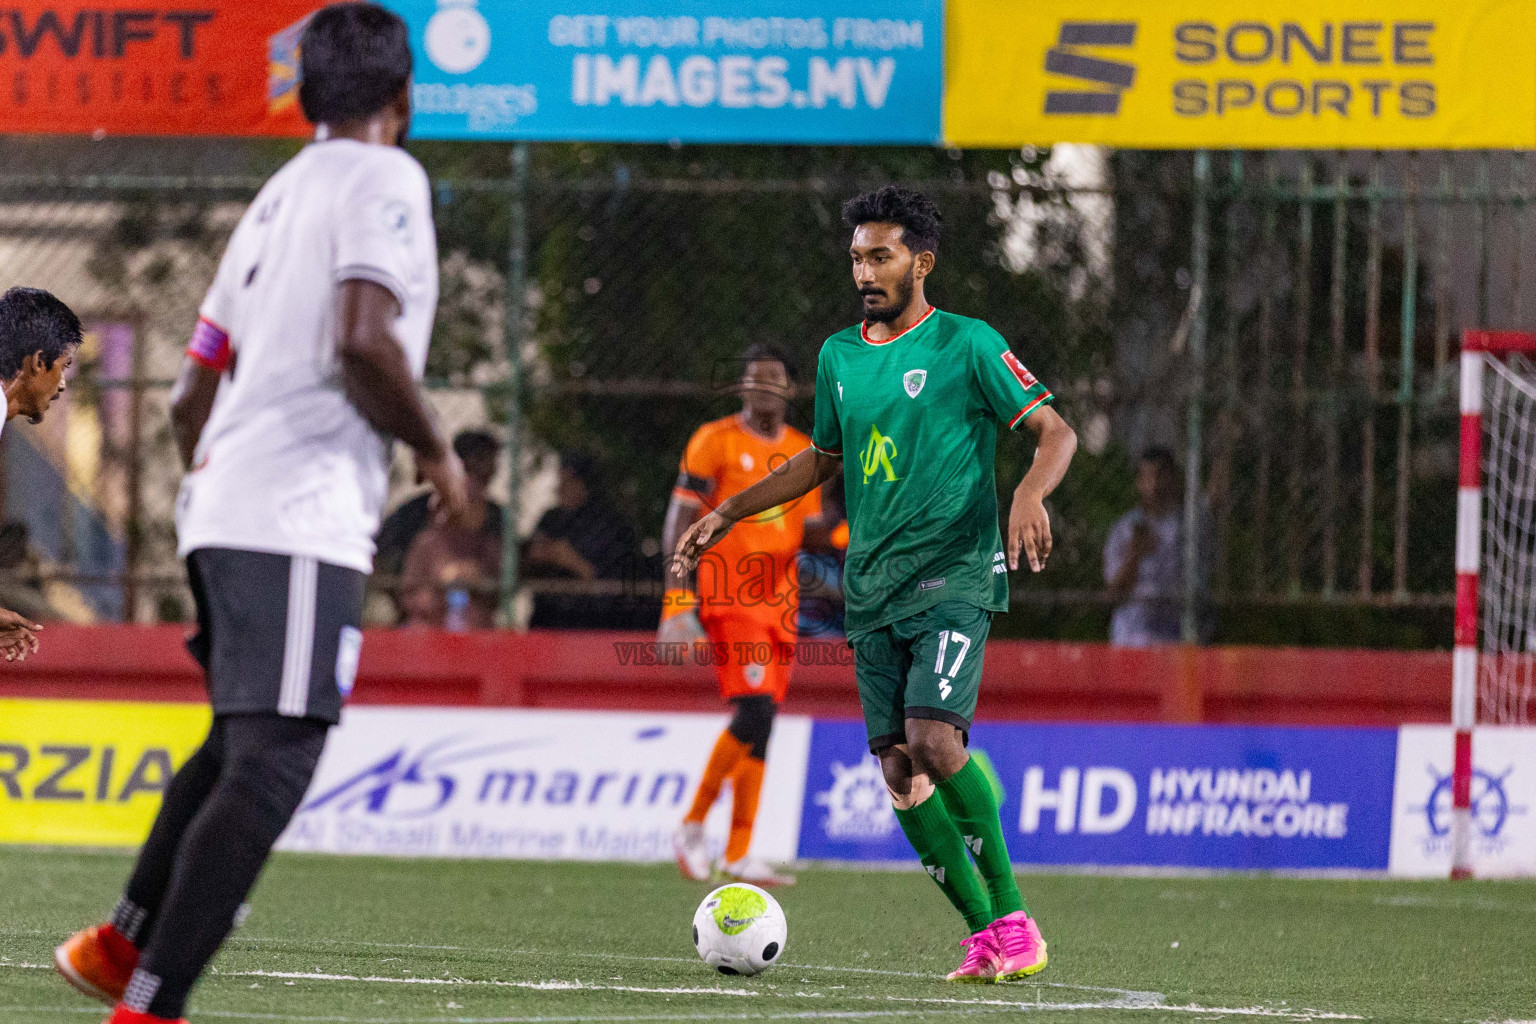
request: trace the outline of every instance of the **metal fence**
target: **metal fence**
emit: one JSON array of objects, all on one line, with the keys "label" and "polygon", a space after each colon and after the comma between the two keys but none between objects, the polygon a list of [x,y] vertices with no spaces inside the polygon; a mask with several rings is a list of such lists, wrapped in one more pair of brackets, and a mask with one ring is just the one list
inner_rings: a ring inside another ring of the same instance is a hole
[{"label": "metal fence", "polygon": [[[1035,632],[1092,637],[1107,617],[1100,552],[1110,525],[1134,503],[1134,453],[1154,442],[1196,454],[1197,493],[1216,523],[1210,591],[1225,638],[1309,639],[1299,613],[1339,622],[1368,609],[1405,610],[1449,625],[1455,473],[1454,336],[1466,324],[1528,325],[1535,307],[1523,285],[1529,179],[1524,154],[1114,154],[1100,181],[1071,180],[1042,153],[948,154],[916,153],[912,178],[944,208],[947,229],[929,294],[942,307],[989,320],[1054,390],[1085,444],[1052,508],[1059,546],[1046,576],[1017,581],[1020,621]],[[508,485],[524,535],[547,501],[550,452],[583,452],[595,458],[612,500],[635,527],[635,557],[620,586],[642,604],[658,593],[661,522],[681,448],[695,426],[737,408],[731,385],[744,346],[765,339],[788,350],[808,384],[821,340],[857,317],[838,216],[842,199],[882,179],[855,157],[789,172],[762,150],[632,155],[621,147],[433,147],[422,152],[433,176],[444,288],[428,378],[451,425],[492,422],[514,442]],[[237,143],[20,143],[0,143],[0,283],[50,286],[97,326],[62,417],[5,435],[6,516],[27,522],[48,592],[70,614],[150,620],[189,613],[170,522],[178,473],[166,416],[167,390],[202,294],[239,213],[291,147]],[[1000,445],[999,480],[1009,487],[1028,462],[1024,443]],[[1392,633],[1385,642],[1421,643],[1439,636],[1437,625]],[[806,386],[789,419],[808,430],[811,404]]]}]

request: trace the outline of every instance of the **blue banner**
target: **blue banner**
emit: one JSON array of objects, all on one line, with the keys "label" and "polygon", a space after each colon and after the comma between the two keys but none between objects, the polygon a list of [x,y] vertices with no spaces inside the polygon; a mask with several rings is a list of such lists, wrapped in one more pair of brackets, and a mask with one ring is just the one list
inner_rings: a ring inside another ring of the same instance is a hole
[{"label": "blue banner", "polygon": [[[1394,729],[1326,729],[1190,726],[981,724],[971,732],[972,750],[985,752],[1004,790],[1002,817],[1012,859],[1019,864],[1173,866],[1232,869],[1387,868],[1397,739]],[[911,860],[914,856],[894,817],[876,758],[868,754],[862,723],[816,721],[813,727],[799,849],[801,858],[867,861]]]},{"label": "blue banner", "polygon": [[385,0],[409,22],[416,55],[413,134],[425,138],[660,142],[893,143],[937,144],[941,137],[943,0],[886,0],[875,7],[852,0],[539,0]]}]

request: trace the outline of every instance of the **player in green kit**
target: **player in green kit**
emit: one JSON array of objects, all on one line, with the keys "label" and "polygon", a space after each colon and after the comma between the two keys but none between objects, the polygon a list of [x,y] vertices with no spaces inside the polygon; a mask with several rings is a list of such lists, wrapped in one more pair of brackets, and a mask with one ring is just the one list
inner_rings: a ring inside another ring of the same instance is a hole
[{"label": "player in green kit", "polygon": [[[845,204],[854,277],[863,301],[864,322],[827,338],[819,355],[812,446],[699,520],[680,540],[676,555],[689,568],[738,521],[805,495],[837,472],[843,472],[850,534],[844,581],[846,623],[871,750],[878,756],[902,827],[928,872],[967,921],[966,958],[949,979],[987,982],[1028,976],[1046,967],[1046,946],[1018,891],[991,782],[966,750],[992,613],[1008,609],[1008,570],[1017,569],[1021,551],[1032,571],[1042,571],[1052,546],[1044,499],[1061,482],[1076,448],[1075,432],[1051,409],[1052,396],[1020,362],[997,332],[983,322],[933,309],[925,298],[924,281],[934,267],[941,216],[927,196],[889,185]],[[1028,427],[1038,444],[1032,466],[1013,493],[1006,546],[999,531],[995,472],[997,424]]]}]

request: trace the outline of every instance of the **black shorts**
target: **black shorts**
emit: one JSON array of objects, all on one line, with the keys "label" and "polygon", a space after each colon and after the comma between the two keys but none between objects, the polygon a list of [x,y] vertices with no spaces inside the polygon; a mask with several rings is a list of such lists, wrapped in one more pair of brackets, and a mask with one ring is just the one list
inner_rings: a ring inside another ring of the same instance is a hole
[{"label": "black shorts", "polygon": [[355,679],[362,643],[361,624],[366,574],[306,557],[220,548],[195,549],[187,559],[189,578],[197,609],[198,631],[188,642],[188,649],[206,671],[210,701],[216,715],[266,713],[338,723],[342,705]]}]

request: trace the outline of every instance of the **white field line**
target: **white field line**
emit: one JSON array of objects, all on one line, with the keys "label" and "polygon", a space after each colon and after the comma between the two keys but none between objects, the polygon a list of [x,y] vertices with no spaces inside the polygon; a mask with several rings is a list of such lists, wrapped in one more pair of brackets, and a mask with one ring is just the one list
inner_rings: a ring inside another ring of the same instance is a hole
[{"label": "white field line", "polygon": [[[308,944],[413,950],[470,952],[485,955],[518,956],[564,956],[594,959],[668,963],[698,963],[697,958],[653,956],[582,951],[558,951],[510,948],[470,947],[409,943],[394,943],[337,939],[291,939],[235,935],[228,944],[236,947],[239,943],[304,945]],[[778,966],[781,971],[814,971],[937,980],[937,973],[825,965],[813,965],[783,961]],[[1163,999],[1162,993],[1110,987],[1051,982],[1031,982],[1031,984],[1113,994],[1125,997]]]},{"label": "white field line", "polygon": [[[1080,1010],[1134,1010],[1277,1018],[1296,1021],[1337,1020],[1362,1020],[1361,1016],[1306,1009],[1290,1009],[1267,1007],[1208,1007],[1197,1004],[1171,1005],[1158,1001],[1119,999],[1111,1001],[1065,1003],[1047,1002],[1039,998],[1035,1002],[1023,1002],[1017,1000],[887,996],[847,994],[836,998],[941,1006],[994,1007],[1015,1010],[1055,1011]],[[527,988],[550,991],[606,990],[659,994],[750,996],[772,996],[778,998],[826,998],[823,993],[787,993],[695,987],[654,988],[583,983],[579,981],[514,982],[449,978],[400,978],[331,974],[311,972],[249,971],[223,973],[220,977],[268,977],[280,979],[373,983],[459,985]]]},{"label": "white field line", "polygon": [[755,997],[762,994],[754,991],[713,987],[650,987],[586,983],[579,980],[513,981],[454,978],[363,976],[347,974],[253,970],[236,972],[220,972],[219,978],[244,977],[340,982],[500,987],[530,989],[544,991],[612,991],[651,994],[684,995],[713,995],[739,997]]},{"label": "white field line", "polygon": [[[395,1018],[295,1015],[231,1011],[198,1010],[199,1018],[285,1022],[289,1024],[613,1024],[708,1021],[878,1019],[945,1016],[964,1017],[999,1011],[970,1009],[966,1010],[894,1010],[794,1011],[740,1014],[684,1014],[565,1016],[527,1016]],[[102,1010],[75,1006],[0,1006],[0,1014],[25,1013],[29,1022],[36,1013],[99,1015]]]},{"label": "white field line", "polygon": [[[840,993],[833,997],[838,999],[919,1005],[1007,1009],[1017,1011],[1147,1011],[1270,1018],[1294,1021],[1361,1020],[1361,1016],[1308,1009],[1293,1009],[1262,1006],[1242,1007],[1211,1007],[1193,1003],[1182,1005],[1168,1005],[1160,994],[1136,992],[1108,1001],[1046,1002],[1038,988],[1033,1002],[1005,999],[885,996]],[[257,977],[277,980],[375,984],[493,987],[568,992],[593,991],[617,991],[647,994],[743,997],[770,996],[781,999],[826,998],[826,994],[813,992],[781,993],[711,987],[648,987],[582,983],[578,980],[506,981],[481,979],[371,976],[317,972],[257,971],[219,972],[219,978]],[[51,970],[51,965],[29,964],[0,964],[0,969]]]}]

